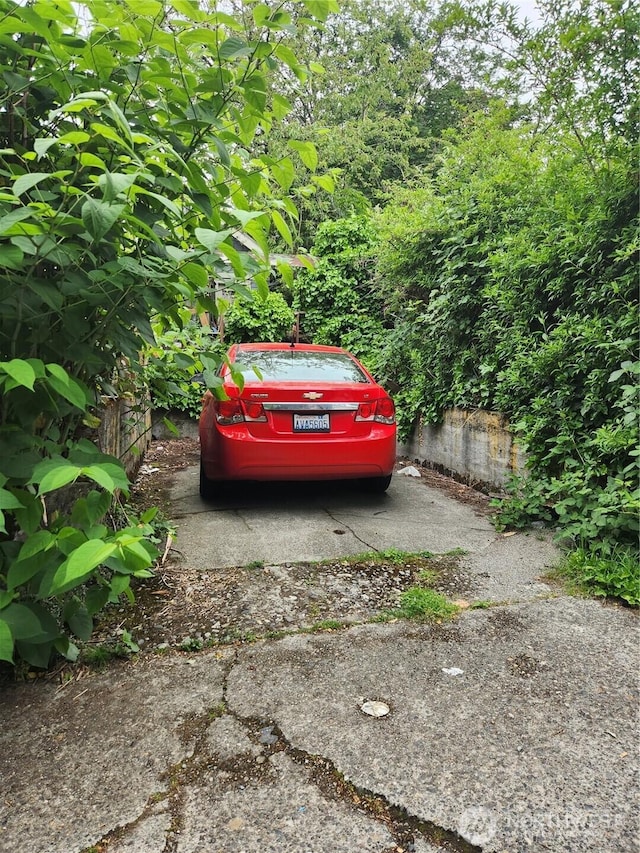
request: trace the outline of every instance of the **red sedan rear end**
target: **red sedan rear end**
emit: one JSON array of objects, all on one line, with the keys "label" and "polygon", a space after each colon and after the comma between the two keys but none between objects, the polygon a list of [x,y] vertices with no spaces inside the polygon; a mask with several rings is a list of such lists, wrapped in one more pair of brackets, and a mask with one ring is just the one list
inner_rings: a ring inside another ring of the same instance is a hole
[{"label": "red sedan rear end", "polygon": [[222,482],[245,480],[304,480],[359,479],[373,490],[384,491],[389,485],[396,457],[396,429],[394,402],[353,355],[340,348],[303,344],[267,343],[233,345],[227,358],[244,376],[242,389],[234,382],[229,366],[223,365],[220,374],[227,399],[218,399],[209,391],[205,394],[199,426],[201,453],[200,491],[203,498],[211,499]]}]

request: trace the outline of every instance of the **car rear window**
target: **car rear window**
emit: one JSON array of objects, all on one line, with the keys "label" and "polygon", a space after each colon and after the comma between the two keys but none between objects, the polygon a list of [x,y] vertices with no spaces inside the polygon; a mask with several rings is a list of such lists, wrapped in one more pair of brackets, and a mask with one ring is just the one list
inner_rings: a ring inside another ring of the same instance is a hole
[{"label": "car rear window", "polygon": [[354,360],[345,354],[298,350],[292,348],[288,350],[240,350],[236,357],[236,366],[250,379],[249,373],[255,376],[255,367],[264,381],[368,383],[370,381]]}]

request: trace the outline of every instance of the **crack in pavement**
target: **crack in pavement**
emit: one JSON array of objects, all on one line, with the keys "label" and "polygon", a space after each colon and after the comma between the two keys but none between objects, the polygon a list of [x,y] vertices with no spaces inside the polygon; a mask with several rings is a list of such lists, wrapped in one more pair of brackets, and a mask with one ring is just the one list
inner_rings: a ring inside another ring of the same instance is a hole
[{"label": "crack in pavement", "polygon": [[[406,808],[395,805],[382,795],[353,783],[340,772],[333,761],[321,755],[310,753],[293,745],[275,721],[240,714],[230,707],[228,696],[229,677],[240,659],[240,650],[236,648],[232,657],[223,662],[222,699],[218,706],[186,718],[178,727],[177,731],[184,744],[189,747],[184,756],[166,769],[161,778],[166,784],[165,790],[152,793],[139,816],[126,824],[112,829],[97,842],[98,848],[106,851],[111,845],[124,840],[143,822],[156,815],[167,815],[169,822],[162,853],[177,853],[186,825],[185,806],[189,789],[196,787],[212,771],[225,771],[224,789],[243,789],[248,781],[265,782],[273,773],[273,767],[268,758],[280,752],[304,772],[310,784],[318,790],[323,799],[339,803],[384,826],[394,840],[387,853],[414,853],[416,841],[423,839],[443,851],[454,853],[482,853],[482,848],[469,843],[457,833],[410,813]],[[207,742],[209,728],[216,720],[231,718],[243,729],[249,742],[258,748],[255,755],[236,754],[232,757],[217,755]]]},{"label": "crack in pavement", "polygon": [[334,515],[325,507],[323,507],[323,512],[325,512],[333,522],[343,527],[351,533],[355,539],[363,544],[366,548],[379,553],[379,549],[367,542],[358,535],[351,526],[347,525]]}]

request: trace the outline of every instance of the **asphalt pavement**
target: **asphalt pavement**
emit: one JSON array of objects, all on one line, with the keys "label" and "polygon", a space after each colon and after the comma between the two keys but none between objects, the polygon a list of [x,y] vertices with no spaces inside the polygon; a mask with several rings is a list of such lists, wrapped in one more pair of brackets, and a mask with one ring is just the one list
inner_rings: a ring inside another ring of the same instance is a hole
[{"label": "asphalt pavement", "polygon": [[[471,605],[449,622],[371,621],[329,632],[296,631],[256,641],[228,644],[195,652],[148,653],[69,682],[29,684],[6,688],[0,697],[0,852],[5,853],[433,853],[440,851],[622,853],[638,850],[638,613],[625,608],[568,596],[546,576],[560,554],[542,531],[505,537],[494,530],[486,516],[415,477],[397,474],[387,494],[373,497],[354,490],[319,487],[246,490],[207,506],[197,496],[197,469],[190,468],[176,475],[171,496],[183,565],[206,573],[254,562],[278,568],[282,577],[296,561],[334,558],[372,550],[455,552],[470,582],[466,596]],[[367,715],[368,702],[378,702],[384,716]]]}]

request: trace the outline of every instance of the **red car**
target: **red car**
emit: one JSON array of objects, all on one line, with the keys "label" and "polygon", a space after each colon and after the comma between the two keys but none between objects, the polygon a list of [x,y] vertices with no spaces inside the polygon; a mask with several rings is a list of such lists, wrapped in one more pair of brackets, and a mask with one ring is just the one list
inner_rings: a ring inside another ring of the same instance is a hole
[{"label": "red car", "polygon": [[227,399],[220,399],[209,391],[205,393],[199,425],[201,455],[200,492],[203,499],[211,499],[223,482],[245,480],[312,480],[359,479],[370,489],[382,492],[389,486],[396,457],[395,407],[391,398],[354,356],[341,348],[307,344],[254,343],[233,345],[228,352],[228,361],[243,374],[244,384],[241,390],[234,381],[229,365],[224,364],[219,372]]}]

